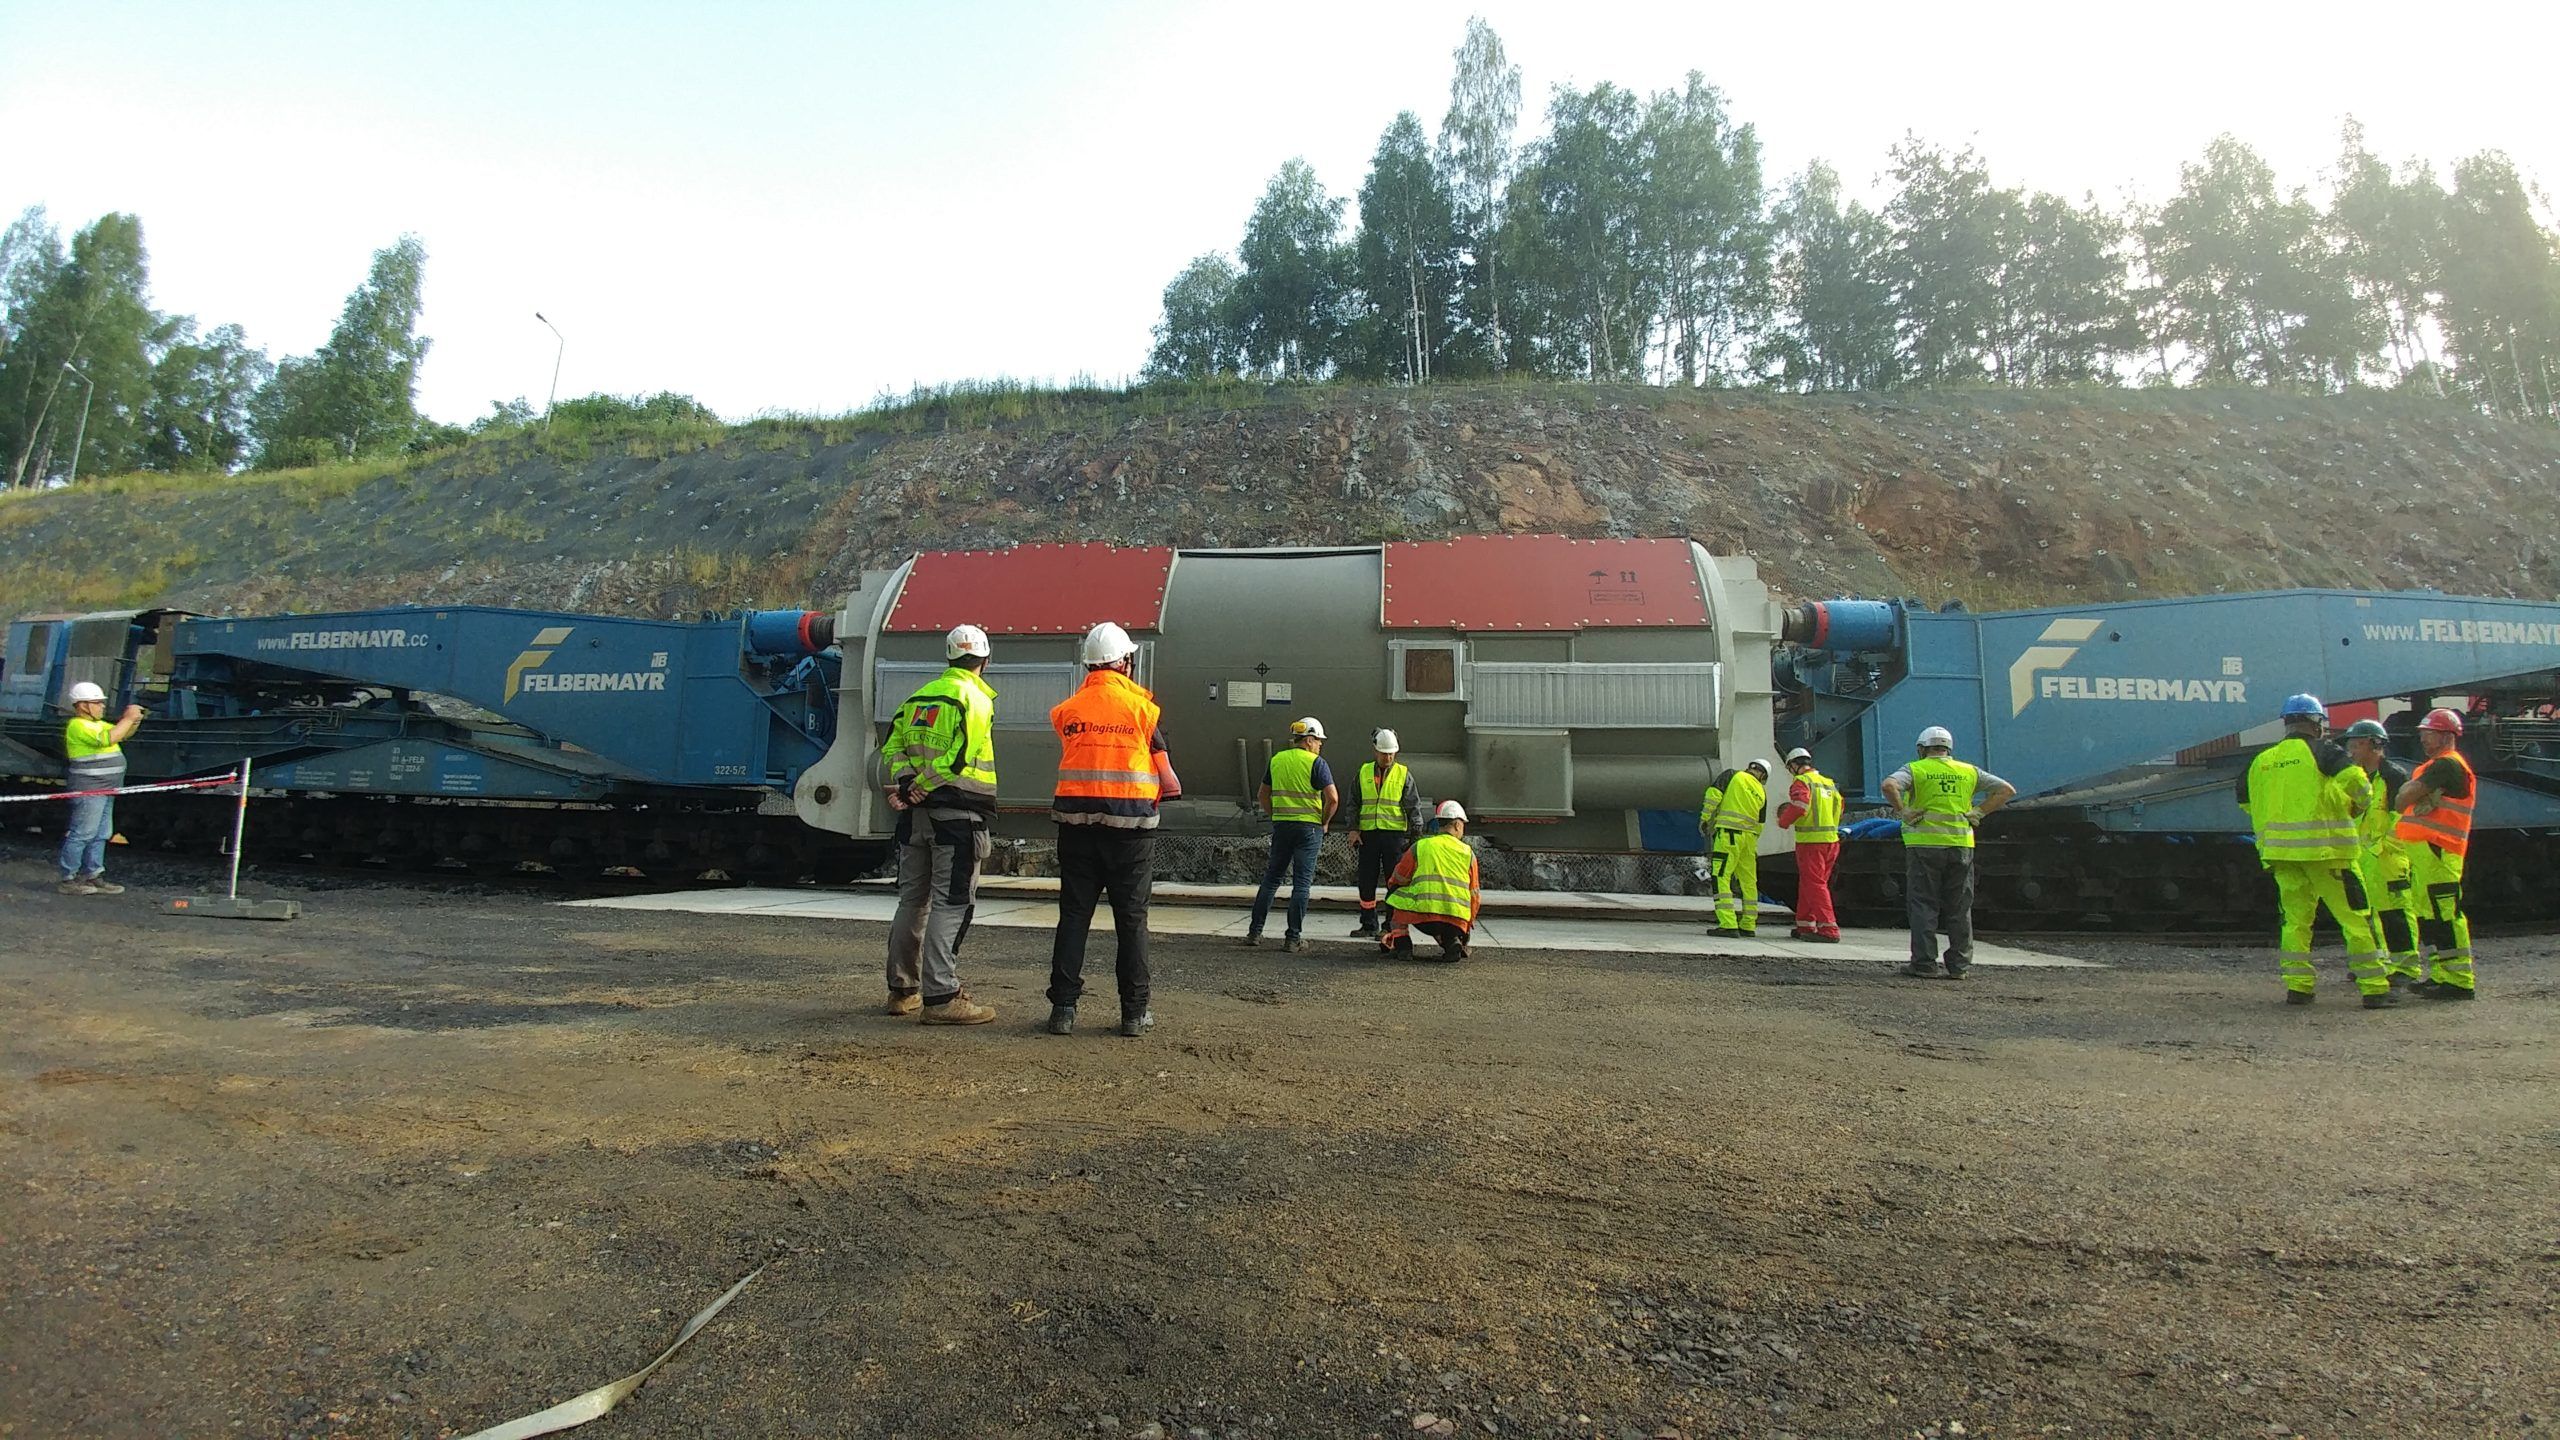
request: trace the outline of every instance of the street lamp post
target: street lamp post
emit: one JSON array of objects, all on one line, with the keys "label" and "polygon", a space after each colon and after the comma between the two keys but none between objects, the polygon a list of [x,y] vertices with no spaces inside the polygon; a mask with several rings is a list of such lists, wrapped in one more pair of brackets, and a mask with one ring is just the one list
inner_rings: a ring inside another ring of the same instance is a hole
[{"label": "street lamp post", "polygon": [[555,368],[546,402],[545,417],[545,431],[549,427],[552,411],[556,403],[557,384],[562,361],[565,355],[565,337],[541,312],[536,312],[536,319],[550,329],[558,342],[555,352]]},{"label": "street lamp post", "polygon": [[75,448],[66,485],[76,484],[80,456],[85,439],[85,424],[94,395],[94,382],[67,360],[61,363],[63,370],[82,382],[85,388],[83,405],[75,436]]}]

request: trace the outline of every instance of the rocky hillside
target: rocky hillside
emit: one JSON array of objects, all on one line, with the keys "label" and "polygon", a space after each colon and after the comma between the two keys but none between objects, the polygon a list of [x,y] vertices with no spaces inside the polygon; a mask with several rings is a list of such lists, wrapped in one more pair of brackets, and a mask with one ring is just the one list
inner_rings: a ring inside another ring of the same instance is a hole
[{"label": "rocky hillside", "polygon": [[1102,397],[1005,424],[760,423],[690,440],[514,437],[398,466],[208,481],[137,479],[0,503],[0,613],[155,602],[232,613],[423,603],[485,603],[642,614],[827,601],[857,573],[918,550],[1062,538],[1207,546],[1355,542],[1495,531],[1694,536],[1715,549],[1755,555],[1775,588],[1791,596],[1894,595],[1995,606],[2306,585],[2422,587],[2492,595],[2560,596],[2560,435],[2393,396],[2311,400],[2247,392],[1945,392],[1804,398],[1586,387],[1491,385],[1402,389],[1241,390],[1187,409],[1155,397]]}]

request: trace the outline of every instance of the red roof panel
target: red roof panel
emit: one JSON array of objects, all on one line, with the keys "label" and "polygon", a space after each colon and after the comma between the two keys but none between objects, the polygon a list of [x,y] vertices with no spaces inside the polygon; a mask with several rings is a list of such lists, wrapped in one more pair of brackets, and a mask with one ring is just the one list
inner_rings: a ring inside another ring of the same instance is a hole
[{"label": "red roof panel", "polygon": [[1005,550],[922,553],[917,556],[884,628],[892,633],[939,633],[964,623],[976,624],[994,635],[1079,634],[1102,620],[1115,621],[1131,631],[1160,630],[1163,603],[1174,552],[1170,547],[1121,548],[1102,543],[1026,544]]},{"label": "red roof panel", "polygon": [[1622,627],[1706,627],[1711,621],[1688,541],[1668,539],[1580,539],[1550,535],[1464,537],[1447,541],[1388,544],[1385,548],[1382,623],[1385,629],[1452,629],[1464,631],[1527,631]]}]

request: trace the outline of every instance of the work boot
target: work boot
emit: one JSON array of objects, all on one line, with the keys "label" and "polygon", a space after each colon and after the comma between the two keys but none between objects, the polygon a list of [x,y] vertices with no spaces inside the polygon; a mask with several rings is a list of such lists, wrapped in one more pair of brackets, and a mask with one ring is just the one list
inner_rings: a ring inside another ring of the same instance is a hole
[{"label": "work boot", "polygon": [[1141,1011],[1133,1015],[1124,1010],[1117,1029],[1118,1036],[1129,1038],[1139,1038],[1154,1024],[1150,1009]]},{"label": "work boot", "polygon": [[107,881],[102,873],[93,873],[84,877],[94,893],[111,895],[125,893],[126,887]]},{"label": "work boot", "polygon": [[1045,1026],[1048,1033],[1062,1036],[1071,1034],[1074,1028],[1077,1013],[1075,1005],[1053,1005]]},{"label": "work boot", "polygon": [[2379,992],[2369,993],[2362,996],[2362,1007],[2368,1009],[2380,1009],[2394,1007],[2400,1003],[2400,996],[2394,992],[2387,990]]},{"label": "work boot", "polygon": [[1804,937],[1820,943],[1833,944],[1841,943],[1842,937],[1835,933],[1816,933]]},{"label": "work boot", "polygon": [[1972,967],[1971,961],[1960,964],[1949,962],[1944,969],[1944,978],[1957,979],[1965,977]]},{"label": "work boot", "polygon": [[1379,934],[1379,927],[1373,914],[1364,914],[1358,925],[1348,934],[1353,938],[1361,938],[1376,939]]},{"label": "work boot", "polygon": [[1714,938],[1740,938],[1742,932],[1737,927],[1722,925],[1718,925],[1711,933]]},{"label": "work boot", "polygon": [[1259,932],[1251,932],[1242,937],[1240,944],[1245,947],[1259,947],[1262,943],[1262,938]]},{"label": "work boot", "polygon": [[64,895],[81,896],[93,895],[99,893],[95,886],[86,880],[75,877],[58,883],[57,892]]},{"label": "work boot", "polygon": [[1462,941],[1444,941],[1440,942],[1438,960],[1452,962],[1465,960],[1469,953],[1467,945]]},{"label": "work boot", "polygon": [[1396,960],[1411,961],[1416,957],[1411,935],[1399,936],[1389,952]]},{"label": "work boot", "polygon": [[912,991],[900,992],[892,991],[888,996],[883,1006],[883,1013],[892,1016],[902,1017],[916,1014],[922,1007],[923,1003],[920,993]]},{"label": "work boot", "polygon": [[1938,978],[1940,974],[1939,967],[1934,963],[1925,963],[1913,961],[1907,963],[1896,972],[1900,975],[1912,978]]},{"label": "work boot", "polygon": [[1283,947],[1286,953],[1306,953],[1312,950],[1312,942],[1301,938],[1294,938],[1286,941]]},{"label": "work boot", "polygon": [[2432,999],[2451,1001],[2471,1001],[2475,999],[2475,993],[2472,988],[2443,982],[2432,982],[2432,987],[2427,993]]},{"label": "work boot", "polygon": [[964,990],[938,1002],[929,1002],[921,1008],[920,1023],[927,1025],[974,1025],[990,1022],[996,1017],[992,1007],[976,1003]]},{"label": "work boot", "polygon": [[2308,990],[2295,990],[2287,989],[2285,1003],[2289,1005],[2307,1006],[2315,1003],[2315,992]]}]

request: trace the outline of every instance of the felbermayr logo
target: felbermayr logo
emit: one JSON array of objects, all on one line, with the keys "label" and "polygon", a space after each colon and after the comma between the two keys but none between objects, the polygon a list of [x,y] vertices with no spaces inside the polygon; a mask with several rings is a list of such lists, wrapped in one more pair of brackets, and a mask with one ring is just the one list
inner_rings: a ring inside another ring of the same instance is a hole
[{"label": "felbermayr logo", "polygon": [[521,692],[583,694],[617,692],[662,692],[666,689],[668,651],[652,652],[648,670],[551,673],[544,670],[556,647],[566,642],[574,627],[547,627],[537,632],[530,644],[508,667],[502,704],[511,703]]},{"label": "felbermayr logo", "polygon": [[525,674],[546,664],[553,653],[553,648],[565,642],[574,627],[547,627],[537,632],[530,644],[508,667],[502,703],[512,702],[520,691]]},{"label": "felbermayr logo", "polygon": [[2013,718],[2036,699],[2245,704],[2247,699],[2242,659],[2236,655],[2221,658],[2221,679],[2119,675],[2091,676],[2057,674],[2105,624],[2101,619],[2066,616],[2051,621],[2035,643],[2023,651],[2008,669]]}]

